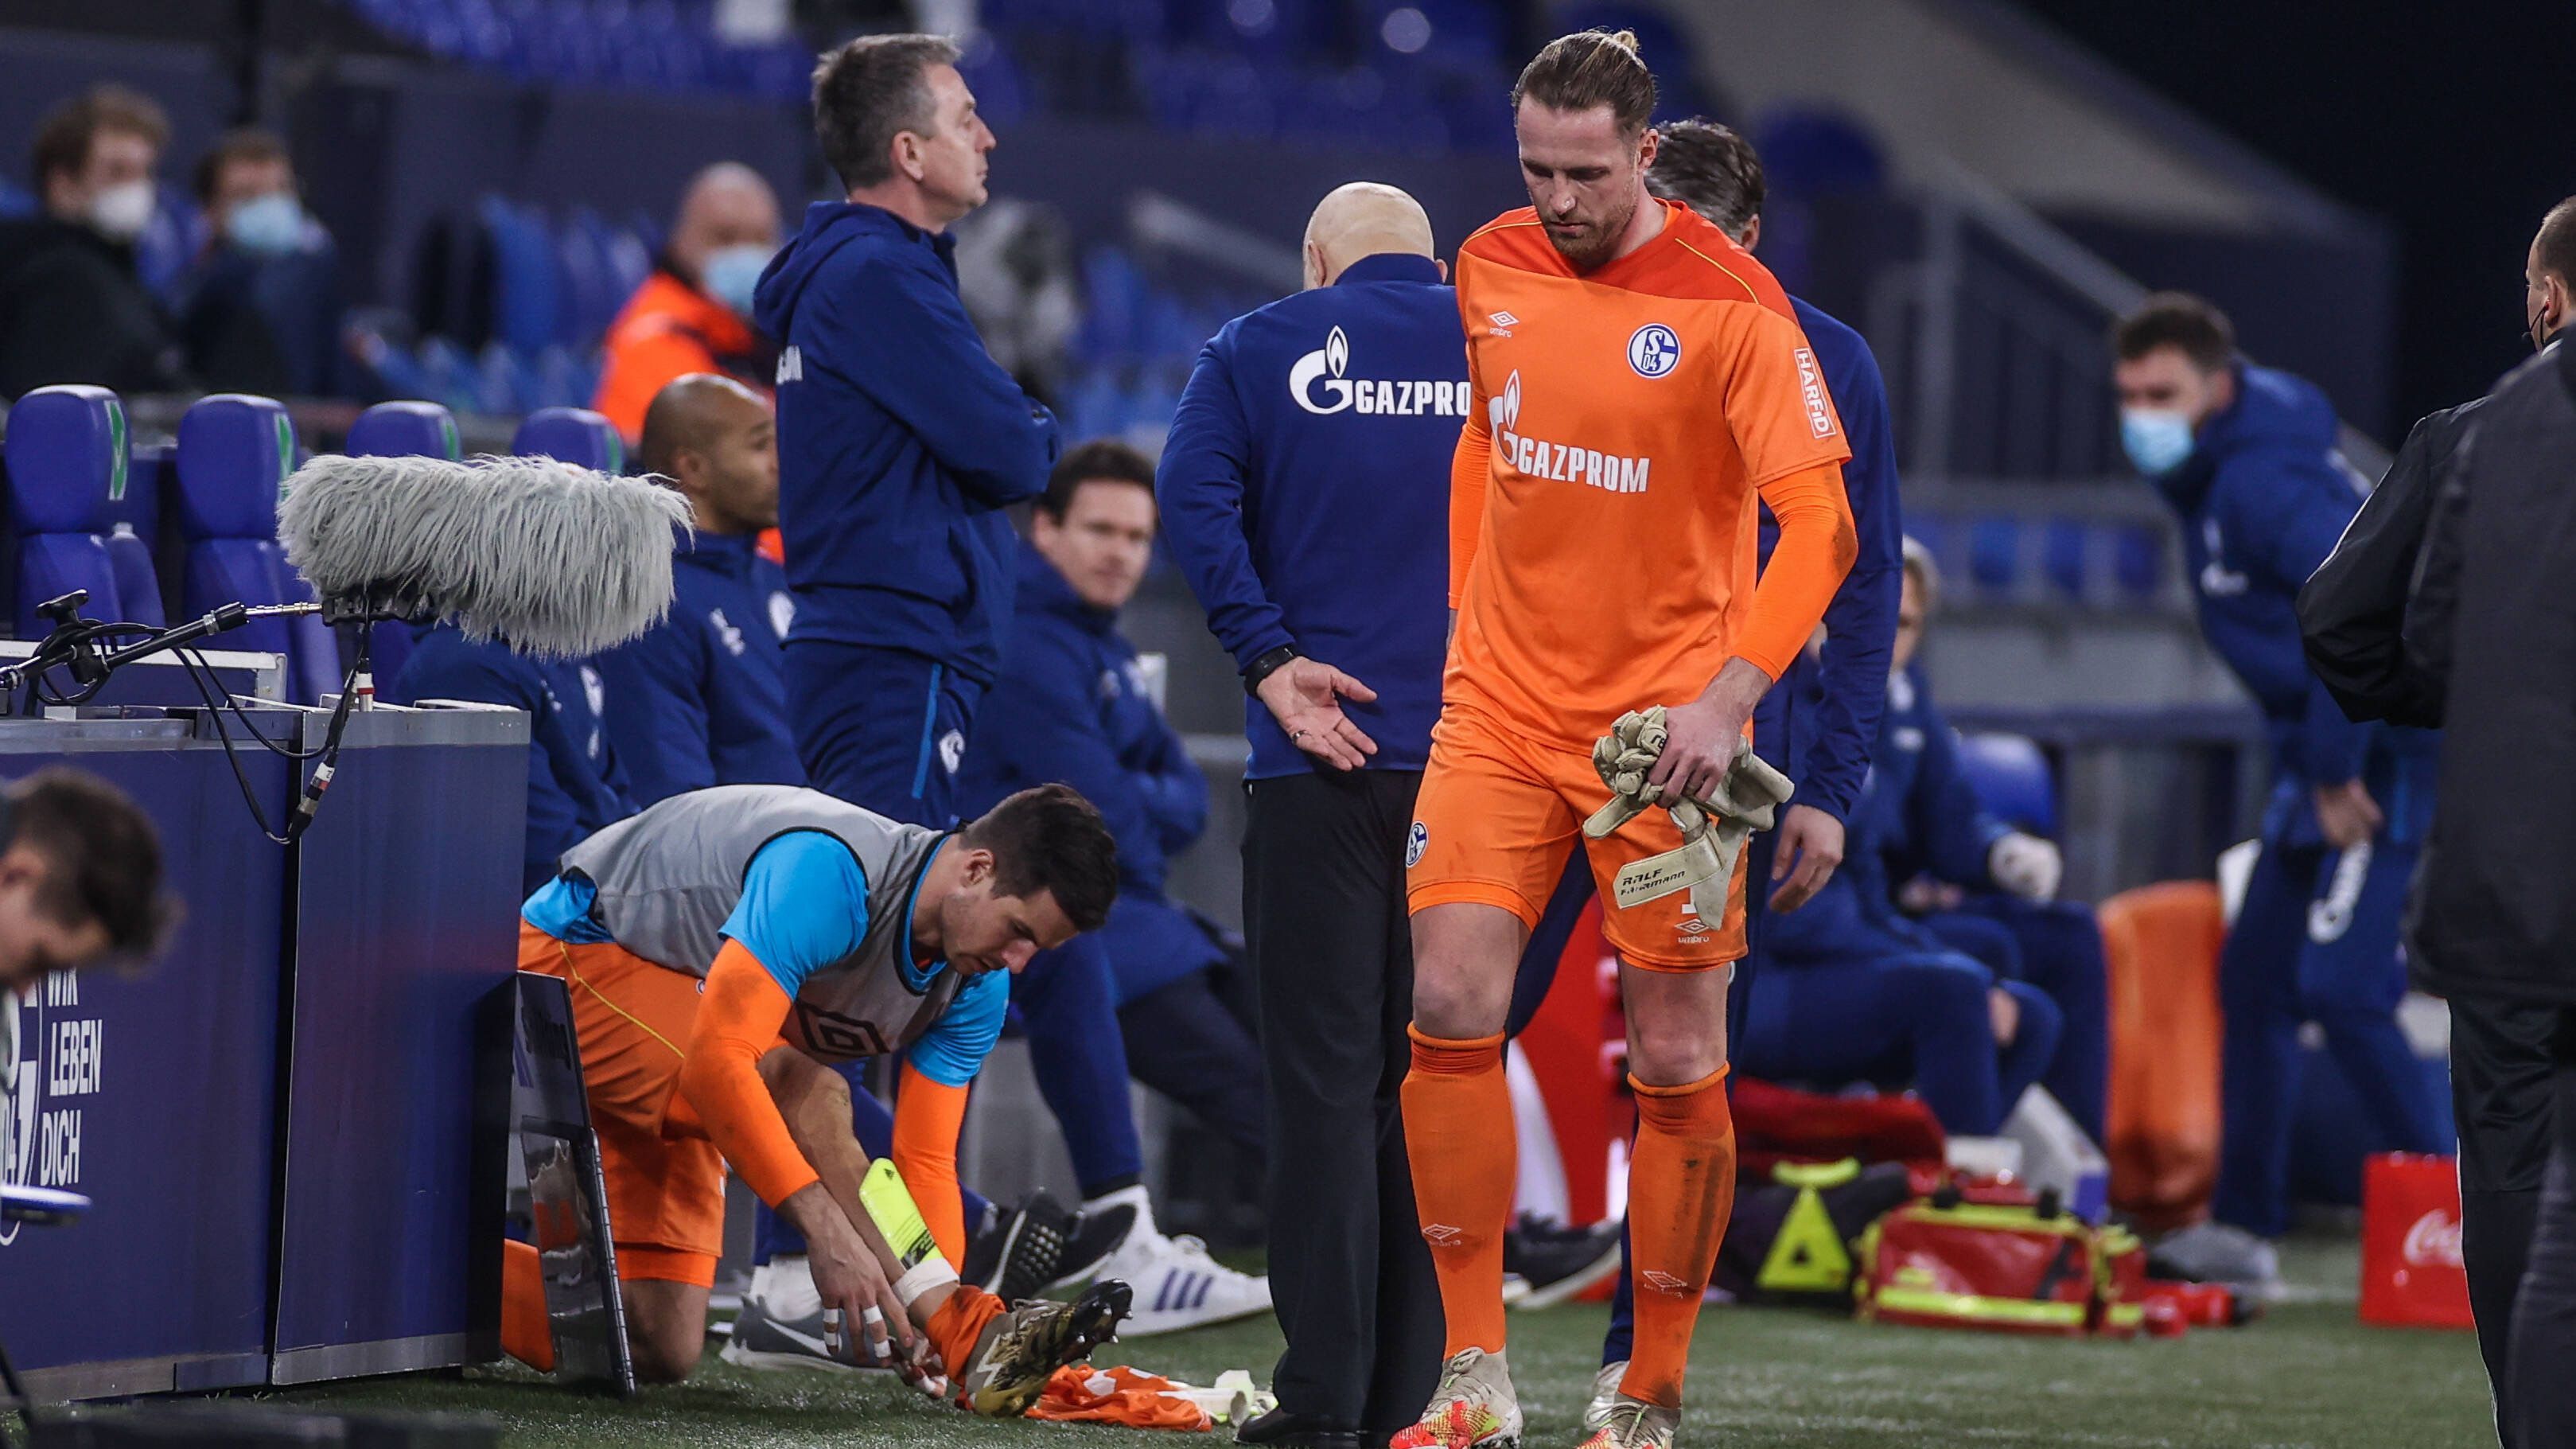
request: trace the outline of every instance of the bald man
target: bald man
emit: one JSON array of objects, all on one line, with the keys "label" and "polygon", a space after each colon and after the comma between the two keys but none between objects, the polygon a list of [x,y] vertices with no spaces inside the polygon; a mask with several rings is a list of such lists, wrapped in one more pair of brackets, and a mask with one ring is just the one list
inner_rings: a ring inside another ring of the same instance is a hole
[{"label": "bald man", "polygon": [[1417,1222],[1396,1097],[1406,1068],[1412,966],[1403,889],[1413,808],[1437,714],[1445,643],[1448,475],[1468,401],[1463,326],[1423,208],[1396,188],[1355,182],[1324,197],[1305,230],[1303,290],[1228,323],[1204,348],[1175,415],[1156,483],[1166,538],[1245,680],[1250,751],[1244,912],[1259,994],[1269,1105],[1270,1287],[1288,1346],[1274,1373],[1279,1410],[1241,1428],[1240,1441],[1350,1449],[1412,1421],[1432,1391],[1443,1346],[1437,1289]]},{"label": "bald man", "polygon": [[729,376],[765,393],[775,370],[776,348],[750,322],[754,287],[780,242],[780,213],[774,192],[757,171],[728,161],[701,170],[686,188],[667,244],[654,269],[620,311],[606,335],[601,380],[592,407],[611,419],[632,445],[641,441],[648,407],[674,379],[701,372]]},{"label": "bald man", "polygon": [[782,642],[793,611],[782,568],[757,552],[754,538],[777,520],[779,484],[774,421],[767,399],[736,380],[693,372],[662,387],[642,414],[640,464],[689,498],[695,531],[676,544],[673,607],[664,621],[642,637],[595,660],[606,690],[603,723],[639,806],[715,784],[804,784],[784,703]]}]

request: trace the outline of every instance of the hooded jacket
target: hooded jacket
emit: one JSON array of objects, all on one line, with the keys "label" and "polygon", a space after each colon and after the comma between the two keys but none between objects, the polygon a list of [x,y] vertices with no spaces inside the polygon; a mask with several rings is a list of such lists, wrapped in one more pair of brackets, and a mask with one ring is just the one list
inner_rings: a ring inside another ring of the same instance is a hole
[{"label": "hooded jacket", "polygon": [[1195,841],[1208,823],[1209,795],[1205,778],[1145,687],[1135,647],[1118,631],[1115,613],[1089,606],[1031,544],[1020,544],[1016,616],[1002,678],[985,704],[960,785],[969,810],[980,812],[1014,791],[1053,781],[1071,784],[1098,808],[1116,843],[1122,888],[1100,937],[1108,954],[1120,1006],[1216,961],[1220,953],[1202,928],[1163,895],[1170,857]]},{"label": "hooded jacket", "polygon": [[922,231],[879,207],[819,202],[808,208],[801,232],[773,259],[756,292],[755,322],[782,346],[776,370],[782,535],[797,613],[789,638],[905,650],[937,661],[980,683],[992,683],[1010,616],[1014,535],[1006,509],[1041,493],[1059,449],[1058,424],[989,357],[959,298],[951,237]]},{"label": "hooded jacket", "polygon": [[2307,786],[2340,784],[2360,775],[2374,730],[2349,720],[2305,662],[2295,606],[2298,591],[2329,553],[2360,505],[2363,489],[2335,449],[2337,426],[2332,406],[2321,391],[2301,378],[2240,362],[2235,364],[2236,399],[2201,426],[2186,461],[2151,480],[2181,517],[2186,561],[2204,635],[2262,710],[2274,752],[2276,783],[2293,780]]}]

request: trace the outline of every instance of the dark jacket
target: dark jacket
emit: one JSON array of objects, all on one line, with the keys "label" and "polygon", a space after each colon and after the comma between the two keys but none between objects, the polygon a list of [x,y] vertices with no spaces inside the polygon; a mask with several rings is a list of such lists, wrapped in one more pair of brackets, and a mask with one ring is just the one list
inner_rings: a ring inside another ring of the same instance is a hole
[{"label": "dark jacket", "polygon": [[[1859,542],[1858,556],[1823,614],[1827,637],[1820,657],[1803,651],[1756,708],[1753,727],[1758,752],[1794,782],[1796,803],[1818,808],[1849,824],[1871,767],[1873,743],[1878,740],[1902,584],[1902,525],[1892,425],[1881,371],[1868,345],[1855,330],[1801,300],[1790,299],[1812,348],[1853,453],[1842,474]],[[1766,567],[1778,531],[1767,507],[1761,513],[1759,553]]]},{"label": "dark jacket", "polygon": [[1194,842],[1205,829],[1210,804],[1207,784],[1180,737],[1146,691],[1136,649],[1118,630],[1115,614],[1088,606],[1034,547],[1022,544],[1015,619],[1003,673],[985,703],[961,774],[961,795],[969,812],[981,812],[1016,790],[1051,782],[1070,783],[1099,809],[1116,842],[1121,889],[1101,938],[1108,951],[1119,1005],[1219,960],[1207,932],[1163,895],[1170,857]]},{"label": "dark jacket", "polygon": [[958,296],[951,238],[921,231],[878,207],[819,202],[807,209],[802,231],[772,261],[756,292],[756,322],[783,345],[776,372],[782,537],[797,610],[791,637],[903,650],[933,658],[981,684],[993,681],[1010,615],[1014,535],[1006,509],[1041,493],[1059,449],[1058,424],[989,357]]},{"label": "dark jacket", "polygon": [[137,277],[132,247],[113,243],[89,226],[42,217],[0,223],[0,404],[41,386],[71,383],[95,384],[128,393],[177,390],[187,383],[179,352],[163,309]]},{"label": "dark jacket", "polygon": [[674,599],[667,619],[641,637],[595,658],[607,700],[602,712],[610,749],[627,774],[638,806],[649,806],[674,794],[717,785],[806,783],[786,712],[781,645],[794,613],[783,569],[758,553],[753,537],[697,533],[674,552]]},{"label": "dark jacket", "polygon": [[[1377,692],[1374,702],[1343,701],[1344,712],[1379,746],[1369,768],[1419,771],[1427,761],[1446,651],[1449,475],[1467,404],[1466,354],[1457,301],[1432,259],[1389,252],[1356,260],[1331,286],[1290,295],[1227,323],[1203,349],[1180,400],[1156,479],[1166,543],[1239,669],[1284,644],[1341,669]],[[1250,780],[1300,775],[1317,766],[1290,744],[1265,706],[1247,700]]]},{"label": "dark jacket", "polygon": [[2576,860],[2576,607],[2576,488],[2576,347],[2561,341],[2508,376],[2487,400],[2467,445],[2441,479],[2430,518],[2414,605],[2407,616],[2413,667],[2446,689],[2440,763],[2441,798],[2408,919],[2409,961],[2417,983],[2439,994],[2489,995],[2562,1007],[2576,1006],[2576,891],[2568,888],[2569,861]]},{"label": "dark jacket", "polygon": [[2335,451],[2337,424],[2331,404],[2314,385],[2285,373],[2238,363],[2236,401],[2200,427],[2192,454],[2177,468],[2152,480],[2181,516],[2184,547],[2205,638],[2260,706],[2273,747],[2276,783],[2341,784],[2362,772],[2371,729],[2351,722],[2306,665],[2295,609],[2296,593],[2331,551],[2361,502],[2361,487]]},{"label": "dark jacket", "polygon": [[1886,708],[1869,781],[1843,867],[1877,879],[1860,882],[1893,907],[1893,884],[1921,873],[1977,890],[1994,890],[1988,864],[1994,845],[2013,830],[1987,810],[1961,763],[1957,735],[1934,703],[1918,667],[1888,681]]},{"label": "dark jacket", "polygon": [[2482,399],[2427,415],[2413,427],[2378,487],[2362,505],[2331,554],[2301,590],[2296,603],[2306,658],[2349,719],[2438,728],[2443,719],[2440,686],[2409,665],[2402,637],[2409,596],[2438,481],[2472,429]]},{"label": "dark jacket", "polygon": [[515,653],[501,642],[472,643],[452,624],[419,627],[415,644],[398,677],[382,692],[389,703],[412,704],[424,699],[450,699],[515,707],[532,716],[523,883],[529,893],[553,878],[562,852],[599,830],[637,812],[616,759],[606,740],[593,694],[595,674],[586,664],[557,661],[540,662]]}]

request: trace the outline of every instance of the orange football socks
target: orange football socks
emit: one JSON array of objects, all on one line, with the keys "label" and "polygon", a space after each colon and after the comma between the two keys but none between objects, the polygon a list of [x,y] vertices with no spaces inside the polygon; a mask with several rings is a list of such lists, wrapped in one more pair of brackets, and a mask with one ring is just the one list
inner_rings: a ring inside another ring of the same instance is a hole
[{"label": "orange football socks", "polygon": [[1419,1219],[1432,1254],[1446,1317],[1449,1356],[1469,1346],[1496,1353],[1504,1347],[1502,1251],[1516,1184],[1517,1148],[1500,1034],[1471,1040],[1442,1040],[1410,1028],[1413,1064],[1402,1087],[1401,1102]]},{"label": "orange football socks", "polygon": [[1635,1343],[1619,1392],[1662,1406],[1678,1408],[1690,1340],[1733,1203],[1738,1153],[1721,1069],[1702,1079],[1680,1086],[1650,1086],[1630,1076],[1640,1118],[1630,1167],[1628,1216],[1633,1252]]}]

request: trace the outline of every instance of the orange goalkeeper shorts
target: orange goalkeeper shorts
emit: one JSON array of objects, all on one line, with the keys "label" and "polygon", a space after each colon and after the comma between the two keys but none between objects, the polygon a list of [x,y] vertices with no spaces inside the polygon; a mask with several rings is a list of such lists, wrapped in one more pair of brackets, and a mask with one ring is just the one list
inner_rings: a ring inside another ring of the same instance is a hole
[{"label": "orange goalkeeper shorts", "polygon": [[1408,910],[1462,902],[1500,907],[1534,928],[1578,841],[1584,846],[1603,905],[1605,938],[1626,962],[1652,970],[1693,971],[1731,963],[1744,955],[1744,876],[1741,856],[1729,888],[1724,921],[1708,923],[1691,910],[1687,891],[1621,909],[1613,885],[1620,871],[1642,859],[1681,847],[1680,831],[1662,808],[1642,812],[1603,840],[1582,837],[1582,822],[1610,798],[1588,754],[1530,740],[1452,702],[1437,725],[1406,848]]},{"label": "orange goalkeeper shorts", "polygon": [[569,944],[521,921],[519,969],[564,978],[568,984],[592,1125],[600,1148],[619,1278],[668,1281],[711,1288],[723,1246],[724,1164],[718,1151],[677,1089],[680,1066],[700,999],[698,979],[639,958],[614,943]]}]

